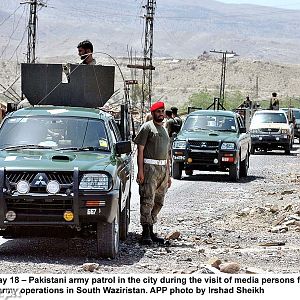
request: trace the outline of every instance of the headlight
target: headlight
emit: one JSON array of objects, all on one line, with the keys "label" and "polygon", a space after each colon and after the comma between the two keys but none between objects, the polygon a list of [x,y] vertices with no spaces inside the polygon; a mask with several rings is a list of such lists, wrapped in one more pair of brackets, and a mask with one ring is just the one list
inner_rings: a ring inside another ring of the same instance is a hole
[{"label": "headlight", "polygon": [[55,180],[50,180],[52,181],[49,181],[46,187],[47,192],[51,194],[56,194],[60,191],[60,187],[59,183]]},{"label": "headlight", "polygon": [[235,149],[235,144],[233,143],[222,143],[221,148],[221,150],[231,150]]},{"label": "headlight", "polygon": [[290,133],[289,129],[281,129],[281,133],[284,134],[289,134]]},{"label": "headlight", "polygon": [[259,132],[259,130],[257,129],[251,129],[250,132],[252,134],[258,134]]},{"label": "headlight", "polygon": [[20,180],[17,184],[16,188],[19,193],[22,194],[27,194],[29,192],[30,188],[30,187],[28,182],[24,180]]},{"label": "headlight", "polygon": [[185,149],[186,147],[186,141],[184,141],[176,140],[175,142],[174,140],[173,147],[173,148],[180,149]]},{"label": "headlight", "polygon": [[105,174],[94,174],[90,173],[92,174],[84,174],[80,182],[79,189],[102,190],[108,190],[109,188],[109,177]]}]

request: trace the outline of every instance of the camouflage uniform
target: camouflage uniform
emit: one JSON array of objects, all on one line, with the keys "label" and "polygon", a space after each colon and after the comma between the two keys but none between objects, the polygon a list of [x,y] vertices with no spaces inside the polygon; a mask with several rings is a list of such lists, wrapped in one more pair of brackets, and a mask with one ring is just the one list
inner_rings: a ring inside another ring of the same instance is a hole
[{"label": "camouflage uniform", "polygon": [[[144,163],[144,183],[139,186],[140,200],[140,221],[142,225],[153,225],[157,220],[157,216],[161,209],[164,203],[164,197],[168,187],[169,172],[167,172],[167,165],[157,165]],[[136,144],[144,146],[144,159],[163,160],[168,160],[169,137],[165,127],[156,125],[152,120],[148,122],[144,123],[134,141]]]}]

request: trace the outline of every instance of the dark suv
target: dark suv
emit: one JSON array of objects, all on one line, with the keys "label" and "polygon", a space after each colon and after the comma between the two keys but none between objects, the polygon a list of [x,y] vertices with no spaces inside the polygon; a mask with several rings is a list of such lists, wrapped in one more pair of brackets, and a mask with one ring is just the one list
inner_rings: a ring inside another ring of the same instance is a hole
[{"label": "dark suv", "polygon": [[[0,129],[0,234],[7,237],[44,236],[60,234],[68,237],[80,234],[84,236],[90,234],[96,238],[98,256],[113,258],[118,254],[119,239],[126,239],[130,218],[131,174],[132,164],[130,140],[124,130],[120,132],[118,125],[112,115],[94,107],[108,100],[112,92],[105,90],[105,85],[96,78],[97,72],[103,77],[103,67],[75,66],[67,85],[62,86],[58,83],[61,78],[61,65],[28,65],[30,71],[21,69],[26,78],[22,88],[30,103],[36,106],[18,110],[9,114],[2,123]],[[103,92],[99,95],[93,94],[98,88]],[[113,86],[113,73],[108,81]],[[89,78],[82,87],[82,78]],[[76,107],[69,105],[75,100]],[[129,122],[123,122],[121,128]],[[66,103],[66,105],[56,105],[59,103]],[[114,71],[110,67],[109,72]]]},{"label": "dark suv", "polygon": [[199,110],[189,114],[186,119],[180,131],[173,142],[172,149],[172,171],[174,179],[180,179],[184,169],[187,175],[192,175],[193,170],[222,171],[229,171],[230,178],[236,182],[241,177],[247,175],[249,164],[249,159],[251,144],[250,134],[246,132],[243,120],[239,114],[230,111],[206,110]]}]

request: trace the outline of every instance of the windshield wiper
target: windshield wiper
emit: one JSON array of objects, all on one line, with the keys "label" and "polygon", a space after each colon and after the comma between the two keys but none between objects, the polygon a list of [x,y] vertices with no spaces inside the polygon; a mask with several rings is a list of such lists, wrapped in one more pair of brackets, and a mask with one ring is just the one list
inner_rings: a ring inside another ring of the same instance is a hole
[{"label": "windshield wiper", "polygon": [[232,132],[236,132],[236,130],[232,129],[218,129],[215,131],[225,131]]},{"label": "windshield wiper", "polygon": [[28,144],[26,145],[14,145],[2,148],[1,150],[10,150],[27,149],[52,149],[52,147],[48,146],[37,145],[33,144]]},{"label": "windshield wiper", "polygon": [[90,146],[86,147],[72,147],[58,148],[54,150],[59,151],[63,151],[67,150],[72,151],[101,151],[105,150],[107,151],[109,150],[105,147],[93,147]]}]

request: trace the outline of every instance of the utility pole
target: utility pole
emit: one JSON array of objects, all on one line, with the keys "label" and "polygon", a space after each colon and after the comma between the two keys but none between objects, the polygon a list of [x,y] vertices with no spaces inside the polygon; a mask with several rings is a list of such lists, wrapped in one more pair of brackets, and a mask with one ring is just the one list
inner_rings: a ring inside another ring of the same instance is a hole
[{"label": "utility pole", "polygon": [[258,99],[259,95],[259,78],[260,77],[256,76],[256,99]]},{"label": "utility pole", "polygon": [[156,1],[151,0],[147,0],[147,5],[145,6],[146,10],[146,15],[144,16],[146,21],[145,30],[145,35],[144,54],[144,58],[143,81],[143,86],[147,88],[148,89],[143,89],[143,97],[144,101],[147,97],[148,99],[148,103],[147,103],[149,107],[151,106],[152,94],[152,73],[153,67],[152,63],[153,49],[153,25],[155,9],[156,5]]},{"label": "utility pole", "polygon": [[36,36],[37,36],[36,32],[37,28],[37,7],[40,6],[45,8],[46,4],[40,1],[36,0],[29,0],[31,1],[27,1],[20,3],[23,4],[29,4],[30,6],[30,12],[28,26],[28,32],[27,53],[27,63],[35,63],[36,59]]},{"label": "utility pole", "polygon": [[232,57],[237,55],[235,52],[231,51],[232,52],[226,51],[221,51],[223,50],[218,51],[214,50],[209,51],[213,53],[218,53],[222,54],[222,64],[221,77],[220,88],[219,97],[222,106],[224,105],[225,91],[225,86],[226,72],[227,56],[231,56]]},{"label": "utility pole", "polygon": [[141,122],[143,121],[144,117],[145,108],[150,108],[152,99],[152,72],[156,68],[152,65],[153,49],[153,29],[154,17],[156,5],[156,0],[147,0],[147,4],[142,7],[146,9],[146,14],[144,15],[145,21],[145,30],[144,35],[145,35],[143,56],[143,65],[127,65],[128,68],[143,69],[142,89],[141,112]]}]

